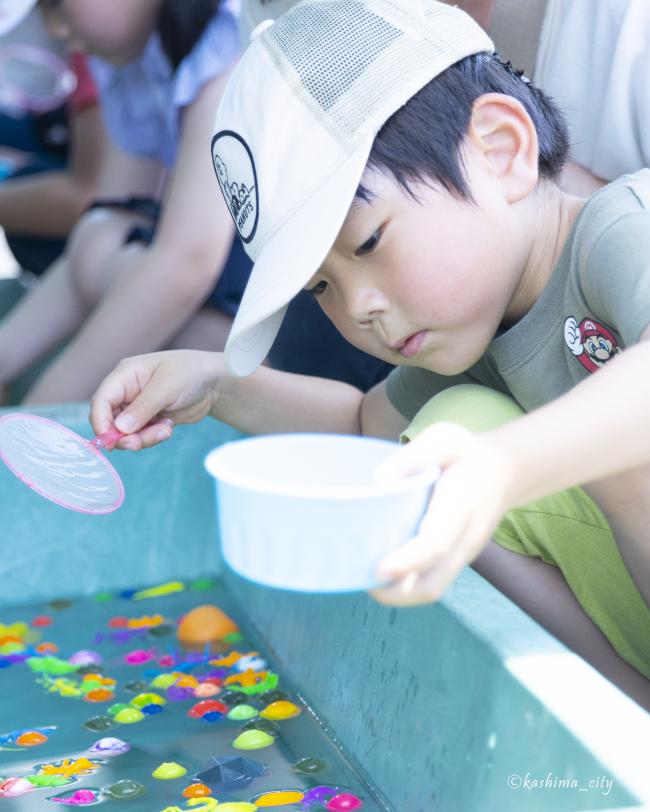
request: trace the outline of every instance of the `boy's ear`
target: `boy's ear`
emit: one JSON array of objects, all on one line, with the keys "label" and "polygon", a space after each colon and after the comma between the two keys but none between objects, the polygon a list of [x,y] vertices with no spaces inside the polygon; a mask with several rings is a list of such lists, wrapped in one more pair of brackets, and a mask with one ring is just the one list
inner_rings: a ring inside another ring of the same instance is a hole
[{"label": "boy's ear", "polygon": [[537,184],[539,175],[538,164],[538,153],[539,149],[536,129],[529,115],[521,103],[512,97],[504,94],[492,93],[480,96],[474,103],[468,131],[468,136],[479,150],[488,165],[488,169],[502,184],[506,198],[511,203],[521,200],[533,191]]}]

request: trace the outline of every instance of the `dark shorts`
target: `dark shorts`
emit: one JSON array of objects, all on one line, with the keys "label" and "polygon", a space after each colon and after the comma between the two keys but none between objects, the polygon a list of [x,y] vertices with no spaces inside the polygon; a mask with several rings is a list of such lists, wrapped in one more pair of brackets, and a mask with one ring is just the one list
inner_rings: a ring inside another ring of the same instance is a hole
[{"label": "dark shorts", "polygon": [[[42,275],[62,253],[65,246],[65,239],[59,238],[45,238],[34,235],[16,235],[5,231],[6,240],[9,248],[20,268],[30,271],[37,275]],[[21,168],[10,175],[7,180],[36,174],[61,168],[65,165],[61,162],[46,160],[39,160]]]}]

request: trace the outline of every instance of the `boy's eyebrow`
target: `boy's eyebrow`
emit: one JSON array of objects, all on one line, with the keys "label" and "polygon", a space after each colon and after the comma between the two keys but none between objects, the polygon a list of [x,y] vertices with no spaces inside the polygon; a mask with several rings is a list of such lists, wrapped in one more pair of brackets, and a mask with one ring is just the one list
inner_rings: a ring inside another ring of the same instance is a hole
[{"label": "boy's eyebrow", "polygon": [[376,197],[376,194],[368,187],[361,183],[360,182],[355,193],[353,201],[350,208],[361,203],[371,204]]}]

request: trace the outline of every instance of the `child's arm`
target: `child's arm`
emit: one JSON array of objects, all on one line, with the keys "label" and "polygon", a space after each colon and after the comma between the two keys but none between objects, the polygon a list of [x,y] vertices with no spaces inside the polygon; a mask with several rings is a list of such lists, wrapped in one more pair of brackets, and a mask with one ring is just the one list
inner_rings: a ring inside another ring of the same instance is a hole
[{"label": "child's arm", "polygon": [[173,424],[198,422],[208,414],[248,433],[265,433],[303,431],[352,434],[371,433],[396,439],[405,423],[388,401],[381,383],[366,396],[351,385],[336,381],[288,373],[263,367],[247,378],[238,378],[228,374],[222,354],[183,350],[139,356],[123,360],[100,386],[92,400],[91,422],[97,435],[107,430],[117,415],[115,426],[129,435],[118,443],[119,448],[134,450],[152,446],[170,437]]},{"label": "child's arm", "polygon": [[76,114],[71,123],[72,139],[70,163],[63,168],[8,179],[0,185],[0,224],[8,233],[44,237],[66,237],[91,200],[97,188],[107,137],[104,130],[99,105],[93,105]]},{"label": "child's arm", "polygon": [[[401,476],[434,463],[444,469],[417,537],[381,562],[381,577],[397,579],[396,585],[376,594],[383,602],[413,604],[438,599],[465,564],[474,561],[507,510],[572,486],[589,483],[616,475],[630,475],[650,462],[650,433],[647,426],[650,407],[650,327],[644,333],[639,344],[627,350],[557,400],[502,427],[477,435],[458,426],[442,423],[432,426],[394,456],[383,472],[389,476]],[[647,499],[647,489],[637,494],[638,499]]]}]

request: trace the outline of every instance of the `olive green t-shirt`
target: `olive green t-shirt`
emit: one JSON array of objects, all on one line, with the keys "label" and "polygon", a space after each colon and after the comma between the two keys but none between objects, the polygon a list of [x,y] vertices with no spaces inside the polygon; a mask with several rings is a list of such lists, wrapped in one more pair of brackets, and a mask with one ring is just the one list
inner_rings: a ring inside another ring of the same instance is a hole
[{"label": "olive green t-shirt", "polygon": [[597,370],[624,348],[637,342],[650,320],[650,168],[614,181],[592,196],[580,212],[568,237],[554,271],[536,303],[520,321],[493,339],[483,357],[464,374],[450,377],[413,367],[400,366],[390,374],[387,384],[388,397],[397,410],[410,420],[425,403],[442,390],[458,383],[478,383],[492,387],[513,397],[525,411],[530,411],[555,399]]}]

